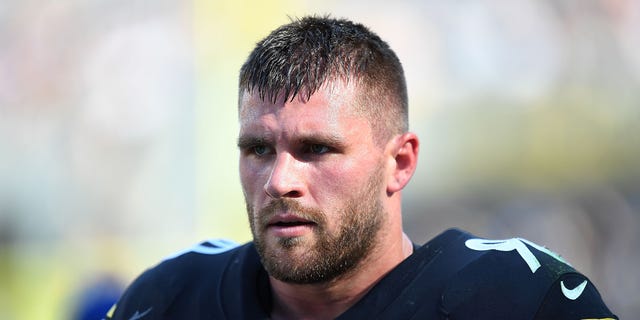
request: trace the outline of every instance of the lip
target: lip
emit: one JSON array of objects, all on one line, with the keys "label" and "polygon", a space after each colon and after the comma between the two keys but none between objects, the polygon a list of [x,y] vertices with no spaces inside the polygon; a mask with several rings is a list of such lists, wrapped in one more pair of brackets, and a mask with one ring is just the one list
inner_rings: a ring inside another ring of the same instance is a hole
[{"label": "lip", "polygon": [[316,223],[310,220],[302,218],[293,214],[282,214],[280,215],[276,215],[270,219],[267,226],[267,230],[273,233],[274,236],[283,238],[300,237],[311,231],[316,227]]},{"label": "lip", "polygon": [[314,223],[313,221],[306,219],[300,217],[294,214],[278,214],[269,219],[268,224],[269,226],[281,224],[292,224],[296,223],[301,224],[309,224]]}]

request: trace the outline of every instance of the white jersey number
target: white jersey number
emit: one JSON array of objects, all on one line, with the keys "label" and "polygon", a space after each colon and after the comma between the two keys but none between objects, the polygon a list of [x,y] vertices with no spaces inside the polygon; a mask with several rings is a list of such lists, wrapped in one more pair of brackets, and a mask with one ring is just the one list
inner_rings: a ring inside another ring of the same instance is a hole
[{"label": "white jersey number", "polygon": [[525,239],[519,238],[511,238],[513,239],[499,240],[475,239],[470,239],[465,242],[465,245],[470,249],[478,251],[498,250],[499,251],[510,251],[515,250],[528,265],[532,273],[535,273],[541,265],[539,261],[527,246],[527,244],[535,248],[568,265],[569,265],[566,261],[557,254],[544,247],[538,245]]}]

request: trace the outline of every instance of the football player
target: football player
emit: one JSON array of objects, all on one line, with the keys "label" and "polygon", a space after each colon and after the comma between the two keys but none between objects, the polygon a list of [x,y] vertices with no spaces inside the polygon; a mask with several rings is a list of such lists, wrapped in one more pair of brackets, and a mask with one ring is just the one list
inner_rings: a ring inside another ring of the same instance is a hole
[{"label": "football player", "polygon": [[295,20],[277,29],[257,44],[240,71],[239,88],[239,171],[253,238],[252,242],[240,246],[227,241],[208,241],[168,259],[144,273],[134,281],[108,315],[110,319],[509,319],[614,319],[592,282],[550,251],[523,239],[486,240],[457,229],[449,229],[422,246],[415,245],[402,230],[402,191],[416,169],[419,144],[418,136],[408,130],[408,106],[405,79],[400,61],[388,45],[365,26],[347,20],[313,16]]}]

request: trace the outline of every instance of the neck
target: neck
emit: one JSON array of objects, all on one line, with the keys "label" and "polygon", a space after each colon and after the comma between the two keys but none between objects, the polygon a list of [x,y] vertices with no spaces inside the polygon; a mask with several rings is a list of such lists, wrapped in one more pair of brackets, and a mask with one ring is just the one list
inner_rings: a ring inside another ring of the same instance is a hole
[{"label": "neck", "polygon": [[271,286],[273,291],[273,302],[272,319],[331,319],[336,317],[347,310],[363,297],[377,282],[413,252],[413,245],[407,236],[400,230],[398,238],[392,245],[379,243],[366,258],[362,261],[351,271],[327,283],[313,284],[293,284],[280,281],[274,278],[270,277]]}]

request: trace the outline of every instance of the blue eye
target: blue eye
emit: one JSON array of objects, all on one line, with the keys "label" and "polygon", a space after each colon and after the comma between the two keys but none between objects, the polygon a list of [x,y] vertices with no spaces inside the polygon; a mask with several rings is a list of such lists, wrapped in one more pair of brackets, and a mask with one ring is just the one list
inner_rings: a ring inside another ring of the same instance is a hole
[{"label": "blue eye", "polygon": [[309,150],[311,153],[318,154],[323,154],[329,151],[330,151],[329,147],[319,144],[312,144],[309,146]]},{"label": "blue eye", "polygon": [[255,145],[257,146],[253,146],[252,149],[253,153],[259,156],[265,155],[268,151],[268,147],[267,147],[263,145]]}]

